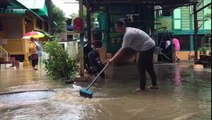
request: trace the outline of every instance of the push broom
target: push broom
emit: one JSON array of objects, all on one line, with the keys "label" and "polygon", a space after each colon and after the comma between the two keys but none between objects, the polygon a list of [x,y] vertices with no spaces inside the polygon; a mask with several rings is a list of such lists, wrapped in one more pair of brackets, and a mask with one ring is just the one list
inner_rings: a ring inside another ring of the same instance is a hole
[{"label": "push broom", "polygon": [[80,89],[80,96],[91,98],[92,98],[93,94],[94,93],[89,91],[89,90],[93,83],[97,80],[100,75],[106,68],[109,64],[109,62],[107,62],[107,63],[104,67],[98,74],[94,79],[87,87],[87,88],[84,89]]}]

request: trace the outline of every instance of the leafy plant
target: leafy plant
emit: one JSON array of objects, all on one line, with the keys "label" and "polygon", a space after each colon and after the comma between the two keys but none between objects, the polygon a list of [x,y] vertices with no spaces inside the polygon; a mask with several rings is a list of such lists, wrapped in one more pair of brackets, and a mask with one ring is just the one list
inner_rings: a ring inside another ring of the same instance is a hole
[{"label": "leafy plant", "polygon": [[208,50],[207,49],[206,47],[202,47],[198,49],[200,50],[199,51],[204,53]]},{"label": "leafy plant", "polygon": [[45,51],[49,54],[49,59],[45,60],[44,59],[45,68],[47,72],[47,74],[53,78],[55,80],[66,80],[70,79],[72,75],[76,72],[76,59],[70,57],[66,50],[60,45],[58,41],[54,39],[53,41],[46,42],[46,44],[44,46]]},{"label": "leafy plant", "polygon": [[206,54],[207,51],[211,51],[211,47],[206,44],[204,44],[206,45],[198,49],[200,53],[205,54]]}]

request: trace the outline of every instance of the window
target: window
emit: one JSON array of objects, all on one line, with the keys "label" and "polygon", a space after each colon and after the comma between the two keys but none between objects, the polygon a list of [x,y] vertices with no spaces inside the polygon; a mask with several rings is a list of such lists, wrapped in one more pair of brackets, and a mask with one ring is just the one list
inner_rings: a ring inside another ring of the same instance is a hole
[{"label": "window", "polygon": [[48,31],[48,23],[45,23],[44,26],[44,30],[47,31]]},{"label": "window", "polygon": [[36,24],[37,27],[41,29],[42,29],[42,21],[39,19],[37,19]]},{"label": "window", "polygon": [[59,42],[60,46],[65,50],[67,49],[67,42]]},{"label": "window", "polygon": [[174,29],[181,29],[181,10],[182,9],[178,8],[174,10],[173,21],[174,19]]},{"label": "window", "polygon": [[[5,31],[6,34],[7,32],[7,38],[12,39],[14,39],[21,38],[23,34],[22,33],[22,29],[21,31],[22,27],[22,23],[21,25],[22,21],[22,18],[21,17],[19,18],[14,19],[8,18],[6,18],[8,24],[7,25],[7,29],[3,30]],[[14,29],[15,28],[17,29]]]},{"label": "window", "polygon": [[[207,19],[204,24],[204,29],[209,29],[210,31],[211,27],[211,17],[210,19],[211,15],[211,7],[206,7],[204,10],[204,17],[208,16],[207,17]],[[212,1],[206,0],[204,1],[204,5],[206,5],[210,3]]]},{"label": "window", "polygon": [[156,6],[154,6],[155,16],[156,17],[158,17],[162,15],[162,7],[158,5]]}]

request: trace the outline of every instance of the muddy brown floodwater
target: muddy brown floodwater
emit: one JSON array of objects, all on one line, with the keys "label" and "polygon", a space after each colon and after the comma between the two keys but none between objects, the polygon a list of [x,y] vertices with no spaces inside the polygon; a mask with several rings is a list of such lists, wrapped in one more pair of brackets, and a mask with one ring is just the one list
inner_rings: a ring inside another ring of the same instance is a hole
[{"label": "muddy brown floodwater", "polygon": [[[172,63],[154,64],[158,79],[159,90],[147,90],[147,92],[133,92],[133,90],[137,88],[139,84],[139,78],[135,65],[113,66],[115,67],[109,66],[106,71],[106,79],[100,79],[91,87],[90,91],[94,92],[93,99],[84,98],[79,95],[79,89],[85,87],[89,84],[84,82],[72,84],[64,84],[50,80],[43,69],[36,71],[29,69],[3,69],[0,73],[0,93],[8,93],[0,95],[0,119],[3,120],[211,120],[211,69],[197,70],[199,71],[193,70],[188,66],[192,63],[182,62],[178,64]],[[150,80],[147,75],[147,84],[150,85]]]}]

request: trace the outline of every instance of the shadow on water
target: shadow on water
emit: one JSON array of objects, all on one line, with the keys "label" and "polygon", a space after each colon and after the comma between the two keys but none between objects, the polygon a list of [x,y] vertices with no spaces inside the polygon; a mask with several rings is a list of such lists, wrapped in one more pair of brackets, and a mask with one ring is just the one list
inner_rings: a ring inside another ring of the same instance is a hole
[{"label": "shadow on water", "polygon": [[[20,93],[4,96],[0,95],[0,116],[1,120],[21,120],[25,119],[30,120],[46,120],[44,119],[53,120],[211,120],[211,71],[195,71],[186,64],[156,64],[155,67],[158,79],[159,90],[151,90],[149,89],[145,92],[132,92],[139,86],[139,79],[136,67],[134,65],[116,66],[109,66],[106,71],[106,79],[100,79],[93,85],[89,91],[95,92],[92,99],[81,97],[79,94],[79,89],[86,86],[90,83],[76,83],[72,85],[61,85],[64,87],[54,87],[48,83],[43,84],[39,83],[40,87],[42,85],[54,88],[54,91],[48,92],[41,91],[28,93]],[[147,85],[151,84],[149,77],[147,75]],[[44,75],[40,74],[40,79],[46,79]],[[24,88],[29,88],[32,84],[28,80],[29,86]],[[19,89],[21,87],[14,87]]]}]

